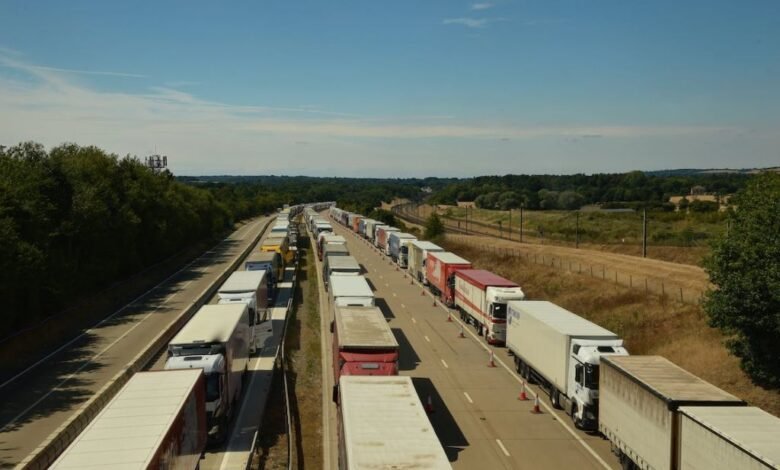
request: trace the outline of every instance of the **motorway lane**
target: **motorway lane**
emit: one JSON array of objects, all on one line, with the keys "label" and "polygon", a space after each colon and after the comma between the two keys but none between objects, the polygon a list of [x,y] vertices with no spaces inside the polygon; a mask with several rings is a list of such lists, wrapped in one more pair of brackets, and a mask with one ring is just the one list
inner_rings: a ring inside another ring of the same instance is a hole
[{"label": "motorway lane", "polygon": [[261,218],[252,221],[235,231],[216,246],[143,296],[91,329],[71,344],[43,360],[12,382],[2,386],[3,403],[0,412],[0,468],[15,466],[29,454],[51,433],[66,420],[87,400],[151,342],[158,333],[170,325],[192,301],[207,289],[254,238],[267,219]]},{"label": "motorway lane", "polygon": [[[483,342],[464,327],[465,338],[459,338],[460,323],[453,310],[453,322],[447,322],[442,307],[433,305],[430,295],[421,295],[421,288],[360,238],[342,226],[334,223],[337,233],[346,236],[349,250],[365,268],[367,277],[375,289],[375,294],[401,346],[400,374],[412,376],[421,399],[425,404],[430,395],[435,411],[430,418],[454,468],[619,468],[606,443],[601,437],[574,430],[570,420],[564,413],[547,409],[538,415],[530,413],[534,402],[517,400],[520,389],[516,374],[500,365],[494,368],[488,367],[489,356]],[[490,347],[496,358],[511,366],[506,349]]]}]

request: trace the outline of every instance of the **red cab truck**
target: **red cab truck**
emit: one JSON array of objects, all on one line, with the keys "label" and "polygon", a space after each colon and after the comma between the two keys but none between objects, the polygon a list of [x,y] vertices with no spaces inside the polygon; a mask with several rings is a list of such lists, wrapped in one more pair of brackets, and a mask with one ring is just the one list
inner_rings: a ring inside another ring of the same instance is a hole
[{"label": "red cab truck", "polygon": [[[335,309],[335,317],[333,333],[333,355],[334,383],[338,385],[341,375],[370,375],[393,376],[398,374],[399,345],[380,309],[376,307],[337,307]],[[334,389],[334,400],[338,395],[338,391]]]},{"label": "red cab truck", "polygon": [[451,252],[428,252],[425,266],[428,283],[429,288],[434,295],[438,295],[448,307],[454,306],[455,288],[455,272],[464,269],[471,269],[472,266],[470,262],[458,256]]},{"label": "red cab truck", "polygon": [[360,225],[360,222],[363,218],[363,216],[357,214],[352,218],[351,225],[350,229],[351,228],[353,232],[358,233]]},{"label": "red cab truck", "polygon": [[119,392],[63,452],[50,468],[55,469],[116,468],[160,469],[164,468],[197,469],[206,444],[206,409],[205,400],[206,388],[202,369],[186,370],[142,372],[135,373]]},{"label": "red cab truck", "polygon": [[507,302],[515,300],[524,300],[525,296],[519,285],[512,281],[485,270],[463,269],[455,272],[455,304],[460,313],[462,320],[473,325],[479,334],[484,336],[487,342],[491,344],[503,344],[506,339]]}]

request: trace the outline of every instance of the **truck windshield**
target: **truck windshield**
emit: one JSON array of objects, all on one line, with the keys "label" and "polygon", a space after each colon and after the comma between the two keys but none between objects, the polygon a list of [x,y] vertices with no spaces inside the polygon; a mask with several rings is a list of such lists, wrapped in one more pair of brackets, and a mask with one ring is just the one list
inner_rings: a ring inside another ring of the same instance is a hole
[{"label": "truck windshield", "polygon": [[598,390],[599,386],[599,366],[592,364],[585,364],[585,381],[584,386],[591,390]]},{"label": "truck windshield", "polygon": [[205,385],[206,383],[206,401],[211,402],[219,399],[220,395],[220,373],[214,373],[206,375]]},{"label": "truck windshield", "polygon": [[491,317],[498,319],[506,319],[506,304],[500,303],[492,303],[492,308]]}]

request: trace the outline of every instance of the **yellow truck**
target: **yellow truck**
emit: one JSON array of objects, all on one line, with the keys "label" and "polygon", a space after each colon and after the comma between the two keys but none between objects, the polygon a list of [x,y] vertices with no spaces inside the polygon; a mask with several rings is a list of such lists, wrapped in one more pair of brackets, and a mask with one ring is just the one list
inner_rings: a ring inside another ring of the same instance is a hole
[{"label": "yellow truck", "polygon": [[290,250],[289,245],[289,240],[287,236],[282,237],[270,237],[263,241],[261,247],[261,251],[268,252],[274,252],[279,253],[285,265],[290,263],[293,259],[295,255],[294,251]]}]

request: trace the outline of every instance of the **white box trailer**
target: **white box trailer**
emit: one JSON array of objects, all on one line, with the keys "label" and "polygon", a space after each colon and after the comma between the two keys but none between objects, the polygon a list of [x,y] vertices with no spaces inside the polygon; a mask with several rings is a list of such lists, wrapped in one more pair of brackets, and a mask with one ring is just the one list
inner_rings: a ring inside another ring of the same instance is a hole
[{"label": "white box trailer", "polygon": [[323,279],[326,286],[329,282],[329,278],[333,275],[352,275],[356,276],[361,274],[362,270],[360,265],[353,256],[327,256],[323,263]]},{"label": "white box trailer", "polygon": [[224,441],[229,420],[239,400],[242,389],[243,375],[247,367],[250,351],[250,331],[248,309],[246,304],[230,304],[228,305],[203,305],[170,342],[168,346],[168,359],[165,365],[165,370],[191,369],[198,368],[204,371],[206,383],[206,408],[209,415],[208,437],[211,442]]},{"label": "white box trailer", "polygon": [[366,232],[368,240],[375,244],[376,234],[378,227],[385,226],[386,224],[380,221],[372,221],[371,223],[367,224],[366,228]]},{"label": "white box trailer", "polygon": [[660,470],[679,470],[680,444],[680,417],[678,412],[680,407],[717,406],[743,406],[745,402],[699,378],[660,356],[602,357],[599,383],[600,405],[599,416],[599,431],[611,442],[613,451],[618,457],[625,468],[632,468]]},{"label": "white box trailer", "polygon": [[599,371],[602,358],[618,355],[623,356],[628,354],[623,345],[623,341],[615,334],[550,302],[544,301],[509,301],[508,305],[506,339],[507,348],[514,357],[516,370],[527,380],[539,382],[549,392],[552,405],[557,408],[566,410],[578,428],[596,429],[598,421]]},{"label": "white box trailer", "polygon": [[348,276],[339,275],[332,276],[329,282],[330,295],[332,303],[336,306],[346,307],[349,306],[374,306],[374,294],[365,277],[361,275],[355,276]]},{"label": "white box trailer", "polygon": [[387,246],[387,254],[402,268],[406,267],[408,255],[408,248],[407,244],[412,241],[417,240],[417,237],[411,234],[403,232],[391,232],[388,237]]},{"label": "white box trailer", "polygon": [[87,468],[126,469],[158,469],[162,468],[197,469],[206,444],[206,416],[204,396],[205,390],[203,373],[199,370],[139,372],[133,375],[119,392],[63,452],[50,468],[79,470]]},{"label": "white box trailer", "polygon": [[780,419],[756,407],[730,407],[684,406],[679,408],[680,418],[680,469],[694,469],[703,468],[715,470],[763,470],[780,468]]},{"label": "white box trailer", "polygon": [[260,323],[268,319],[268,310],[271,298],[268,287],[271,275],[270,271],[262,270],[240,271],[233,272],[218,290],[219,304],[245,303],[249,309],[249,323],[251,331],[250,352],[253,353],[261,347],[259,343],[260,336],[256,330]]},{"label": "white box trailer", "polygon": [[429,241],[416,240],[409,243],[408,266],[408,270],[412,276],[427,286],[425,262],[428,256],[428,252],[444,252],[445,250],[441,247]]},{"label": "white box trailer", "polygon": [[340,402],[339,413],[339,468],[348,470],[367,469],[451,469],[451,465],[422,405],[410,377],[390,376],[341,376],[339,383]]}]

